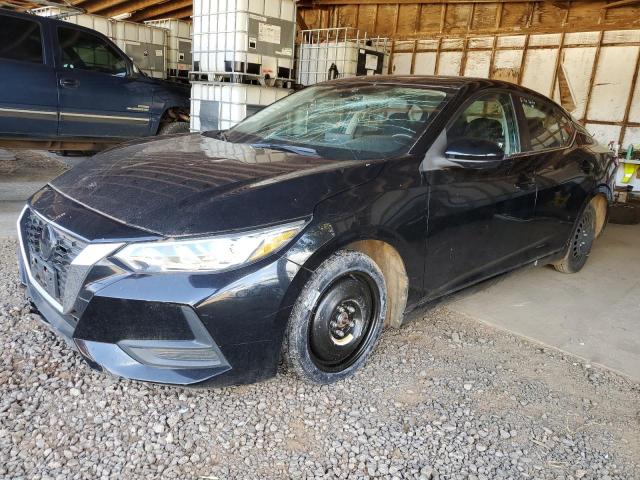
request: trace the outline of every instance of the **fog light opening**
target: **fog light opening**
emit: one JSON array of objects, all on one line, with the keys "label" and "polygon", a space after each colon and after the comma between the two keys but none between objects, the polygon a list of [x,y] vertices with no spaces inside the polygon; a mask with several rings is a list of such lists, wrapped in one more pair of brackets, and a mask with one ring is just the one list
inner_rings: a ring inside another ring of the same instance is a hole
[{"label": "fog light opening", "polygon": [[187,344],[193,344],[193,342],[181,341],[168,342],[154,341],[144,342],[148,345],[134,344],[124,341],[119,343],[119,346],[130,356],[139,362],[151,366],[171,368],[211,368],[221,366],[223,362],[222,358],[217,349],[210,347],[199,348],[199,347],[175,345],[180,343]]}]

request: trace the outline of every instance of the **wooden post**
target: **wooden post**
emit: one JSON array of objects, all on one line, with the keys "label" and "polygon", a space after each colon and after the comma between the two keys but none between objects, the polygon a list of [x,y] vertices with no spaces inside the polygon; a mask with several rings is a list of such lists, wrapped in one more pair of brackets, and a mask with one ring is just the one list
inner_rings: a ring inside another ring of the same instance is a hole
[{"label": "wooden post", "polygon": [[526,55],[527,55],[530,36],[531,35],[527,34],[525,39],[525,43],[523,49],[523,53],[517,79],[517,84],[521,86],[525,65],[526,67]]},{"label": "wooden post", "polygon": [[434,68],[434,75],[438,75],[440,56],[442,41],[442,37],[439,37],[436,52],[436,56]]},{"label": "wooden post", "polygon": [[416,56],[418,41],[419,40],[415,39],[413,45],[413,46],[410,69],[410,73],[412,76],[415,72],[415,68]]},{"label": "wooden post", "polygon": [[558,51],[558,55],[556,61],[554,69],[553,79],[549,95],[548,94],[549,98],[553,99],[553,97],[557,83],[558,79],[558,73],[561,63],[561,56],[562,56],[565,39],[566,32],[564,30],[561,35],[561,38]]},{"label": "wooden post", "polygon": [[587,94],[585,102],[585,107],[583,117],[580,122],[584,125],[587,123],[588,117],[588,113],[594,85],[597,72],[598,63],[603,41],[604,32],[601,29],[599,39],[594,57],[594,61],[590,78],[589,88]]},{"label": "wooden post", "polygon": [[623,124],[620,131],[619,139],[619,143],[622,148],[622,142],[623,142],[629,120],[630,112],[636,85],[638,77],[638,71],[640,68],[640,49],[639,47],[635,63],[635,68],[631,84],[627,101],[623,120]]}]

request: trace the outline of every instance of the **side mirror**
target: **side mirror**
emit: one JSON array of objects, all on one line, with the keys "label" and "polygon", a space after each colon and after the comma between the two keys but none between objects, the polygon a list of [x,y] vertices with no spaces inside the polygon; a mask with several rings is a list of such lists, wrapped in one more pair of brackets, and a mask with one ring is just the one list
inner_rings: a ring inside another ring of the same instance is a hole
[{"label": "side mirror", "polygon": [[481,164],[498,162],[504,158],[504,150],[497,144],[489,140],[473,138],[461,138],[452,141],[447,147],[445,151],[445,155],[448,159],[460,161],[466,165],[477,162]]}]

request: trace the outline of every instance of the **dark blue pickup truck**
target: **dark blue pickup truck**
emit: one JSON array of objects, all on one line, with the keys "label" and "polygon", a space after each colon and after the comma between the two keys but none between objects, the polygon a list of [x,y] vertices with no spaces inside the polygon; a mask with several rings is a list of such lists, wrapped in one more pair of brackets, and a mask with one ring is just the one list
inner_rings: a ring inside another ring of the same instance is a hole
[{"label": "dark blue pickup truck", "polygon": [[4,10],[0,10],[0,147],[38,147],[55,150],[98,150],[107,145],[130,138],[188,131],[189,107],[189,86],[148,78],[110,39],[95,31],[58,20]]}]

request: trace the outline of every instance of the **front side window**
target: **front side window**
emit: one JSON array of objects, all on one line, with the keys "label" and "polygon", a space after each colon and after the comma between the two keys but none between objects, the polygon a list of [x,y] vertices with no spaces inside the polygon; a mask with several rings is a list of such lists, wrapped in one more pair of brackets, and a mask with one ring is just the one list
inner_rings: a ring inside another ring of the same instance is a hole
[{"label": "front side window", "polygon": [[448,96],[446,92],[434,89],[385,84],[355,86],[339,85],[326,86],[321,85],[308,88],[286,98],[248,118],[227,132],[226,137],[230,142],[242,143],[296,146],[311,149],[319,155],[325,157],[351,159],[373,159],[406,153],[417,140],[445,103]]},{"label": "front side window", "polygon": [[554,148],[559,148],[568,145],[573,136],[573,128],[569,119],[557,109],[550,104],[541,100],[527,97],[520,97],[520,101],[523,109],[525,120],[525,128],[528,129],[530,141],[530,147],[532,151],[537,151]]},{"label": "front side window", "polygon": [[123,57],[117,53],[113,47],[100,38],[85,32],[70,28],[60,27],[58,30],[58,39],[61,51],[61,59],[63,68],[85,70],[98,72],[118,76],[125,76],[127,73],[127,64]]},{"label": "front side window", "polygon": [[482,96],[472,102],[452,123],[447,129],[447,140],[450,142],[461,139],[476,139],[485,140],[495,143],[504,151],[505,155],[511,155],[520,152],[518,131],[513,106],[510,95],[502,93],[490,93]]},{"label": "front side window", "polygon": [[0,58],[23,61],[33,63],[42,63],[43,59],[42,40],[40,26],[37,22],[9,16],[0,15]]}]

